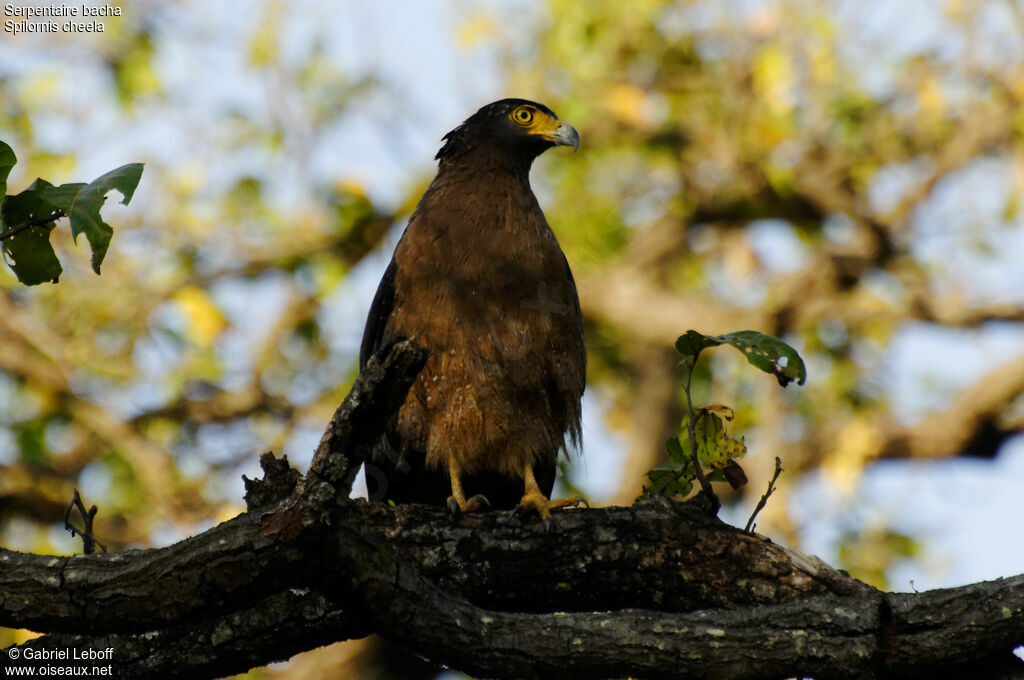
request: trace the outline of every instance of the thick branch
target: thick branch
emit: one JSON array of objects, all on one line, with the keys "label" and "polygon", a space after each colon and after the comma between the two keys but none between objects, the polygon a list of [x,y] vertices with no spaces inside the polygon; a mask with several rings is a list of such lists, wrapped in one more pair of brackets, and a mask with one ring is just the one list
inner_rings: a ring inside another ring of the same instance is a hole
[{"label": "thick branch", "polygon": [[[217,618],[171,626],[154,631],[141,633],[59,634],[45,636],[24,646],[39,650],[114,650],[113,658],[96,661],[94,665],[104,666],[111,662],[116,668],[113,677],[154,679],[163,678],[217,678],[244,672],[251,668],[286,659],[298,653],[339,640],[365,637],[370,632],[362,620],[332,606],[323,595],[308,589],[293,588],[252,602],[250,606]],[[314,628],[308,624],[316,620]]]},{"label": "thick branch", "polygon": [[[944,591],[886,596],[809,559],[678,505],[660,504],[566,512],[556,516],[553,532],[498,512],[469,517],[451,525],[443,509],[350,502],[327,513],[324,522],[308,523],[287,541],[265,535],[269,516],[243,515],[202,535],[166,549],[58,559],[7,552],[1,554],[2,624],[37,629],[105,633],[106,646],[165,654],[168,659],[195,648],[197,637],[252,631],[217,649],[212,675],[192,667],[191,677],[209,677],[278,659],[306,647],[377,631],[391,636],[439,662],[486,676],[532,677],[612,677],[616,676],[738,678],[809,674],[821,678],[901,677],[954,662],[1006,654],[1021,641],[1024,628],[1024,576]],[[50,635],[27,645],[75,645],[75,636]],[[292,607],[287,593],[314,594]],[[279,630],[283,644],[268,645],[267,636]],[[313,601],[316,615],[298,614]]]},{"label": "thick branch", "polygon": [[444,510],[417,506],[391,508],[387,505],[350,502],[323,522],[301,524],[287,541],[277,540],[275,515],[292,513],[293,504],[266,515],[248,512],[197,536],[162,549],[59,558],[0,550],[0,625],[44,631],[76,631],[84,625],[97,632],[142,630],[199,618],[230,608],[245,606],[255,595],[283,588],[320,586],[322,571],[344,558],[325,547],[340,536],[387,536],[388,550],[401,559],[418,565],[423,577],[482,606],[526,610],[589,610],[598,601],[609,608],[636,607],[679,611],[793,601],[813,594],[868,594],[876,591],[837,572],[820,562],[737,530],[686,506],[653,504],[562,513],[555,518],[554,531],[545,532],[542,525],[520,521],[505,512],[465,518],[460,524],[451,524]]},{"label": "thick branch", "polygon": [[755,678],[812,675],[819,679],[927,676],[959,663],[1017,663],[1009,651],[1024,640],[1024,576],[951,590],[885,595],[808,557],[730,527],[692,507],[662,500],[632,507],[566,511],[556,514],[551,528],[501,512],[462,515],[456,523],[440,508],[375,504],[341,499],[355,468],[422,365],[425,355],[409,342],[399,342],[372,361],[332,420],[304,484],[285,462],[264,455],[265,479],[248,484],[251,511],[199,535],[163,549],[70,557],[30,555],[0,549],[0,624],[51,633],[22,645],[26,648],[112,647],[117,676],[211,678],[274,661],[327,642],[380,633],[440,663],[488,677],[548,677]]}]

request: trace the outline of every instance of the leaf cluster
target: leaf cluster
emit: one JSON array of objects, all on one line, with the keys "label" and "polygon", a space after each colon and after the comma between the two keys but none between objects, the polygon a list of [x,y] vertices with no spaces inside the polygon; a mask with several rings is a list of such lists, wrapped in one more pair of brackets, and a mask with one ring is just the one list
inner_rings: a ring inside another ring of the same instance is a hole
[{"label": "leaf cluster", "polygon": [[746,455],[747,449],[743,438],[730,438],[726,425],[733,420],[733,408],[719,404],[711,404],[694,409],[690,395],[690,384],[696,363],[703,349],[724,345],[733,346],[743,354],[751,365],[776,377],[783,388],[794,380],[801,385],[806,381],[806,367],[796,350],[778,338],[755,331],[740,331],[711,337],[690,329],[676,340],[675,347],[682,357],[680,364],[684,373],[683,384],[687,415],[680,427],[680,435],[669,439],[665,444],[670,465],[653,469],[647,473],[652,485],[645,487],[642,497],[688,495],[698,479],[709,493],[711,481],[728,481],[735,489],[746,483],[746,477],[736,460]]},{"label": "leaf cluster", "polygon": [[110,190],[117,189],[122,195],[125,206],[129,203],[141,178],[143,163],[129,163],[106,173],[88,183],[68,183],[56,186],[43,179],[37,179],[25,190],[15,195],[6,195],[7,179],[18,159],[12,148],[0,140],[0,246],[4,259],[14,272],[20,282],[26,285],[35,285],[48,281],[56,283],[63,270],[49,239],[58,219],[68,216],[73,237],[76,242],[79,235],[84,234],[91,248],[91,266],[98,276],[114,230],[103,220],[100,211]]}]

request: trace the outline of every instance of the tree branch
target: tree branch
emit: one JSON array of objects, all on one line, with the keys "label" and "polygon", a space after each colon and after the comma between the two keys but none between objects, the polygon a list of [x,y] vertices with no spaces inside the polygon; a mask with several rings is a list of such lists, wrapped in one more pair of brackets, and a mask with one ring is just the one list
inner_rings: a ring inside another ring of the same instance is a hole
[{"label": "tree branch", "polygon": [[308,491],[325,484],[335,488],[339,498],[347,498],[359,468],[384,426],[386,419],[399,408],[428,357],[428,352],[407,339],[382,348],[373,355],[343,402],[334,413],[316,450],[305,484]]},{"label": "tree branch", "polygon": [[1015,664],[1012,648],[1024,641],[1024,576],[954,589],[908,594],[884,594],[806,556],[730,526],[692,506],[662,499],[629,507],[556,512],[551,529],[505,512],[469,513],[453,521],[444,509],[413,505],[397,507],[342,498],[361,459],[421,368],[426,353],[403,340],[373,359],[331,421],[306,479],[270,454],[263,456],[264,479],[247,482],[249,512],[167,548],[67,557],[24,554],[0,549],[0,624],[47,633],[19,649],[112,648],[115,676],[215,678],[285,658],[324,643],[380,633],[439,663],[487,677],[619,677],[736,679],[813,675],[816,679],[926,677],[962,663]]},{"label": "tree branch", "polygon": [[[285,541],[266,535],[267,514],[248,513],[170,548],[59,559],[0,552],[1,623],[46,631],[75,631],[79,635],[55,634],[25,643],[27,647],[114,647],[126,673],[149,657],[166,659],[162,666],[146,661],[146,677],[212,677],[266,663],[330,641],[380,632],[441,663],[489,677],[654,677],[753,678],[811,675],[817,678],[910,677],[957,662],[1009,655],[1024,631],[1024,576],[954,589],[910,594],[883,594],[806,557],[726,525],[688,506],[667,502],[557,513],[553,532],[503,513],[472,515],[453,525],[444,510],[418,506],[399,507],[348,501]],[[216,640],[204,663],[179,668],[173,661],[189,655]]]},{"label": "tree branch", "polygon": [[22,646],[40,650],[63,650],[70,649],[115,650],[110,661],[102,660],[95,664],[102,666],[112,662],[115,677],[138,678],[217,678],[241,673],[251,668],[286,659],[301,652],[339,640],[365,637],[371,632],[358,618],[332,606],[323,595],[309,589],[293,588],[254,601],[251,605],[217,618],[168,626],[154,631],[127,633],[51,634]]}]

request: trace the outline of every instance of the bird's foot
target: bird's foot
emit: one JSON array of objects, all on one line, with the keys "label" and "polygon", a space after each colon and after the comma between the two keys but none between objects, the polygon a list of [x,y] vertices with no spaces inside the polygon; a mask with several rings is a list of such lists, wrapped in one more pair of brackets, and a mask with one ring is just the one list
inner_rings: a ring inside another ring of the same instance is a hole
[{"label": "bird's foot", "polygon": [[578,507],[582,505],[589,507],[589,503],[585,499],[577,497],[569,497],[557,500],[551,500],[538,491],[528,491],[521,499],[519,505],[514,509],[514,514],[518,516],[523,515],[532,510],[536,512],[542,520],[548,521],[551,516],[551,510],[563,507]]},{"label": "bird's foot", "polygon": [[490,509],[491,506],[489,501],[485,496],[478,494],[462,502],[458,501],[454,496],[449,496],[447,500],[447,505],[452,515],[458,515],[459,513],[472,512]]}]

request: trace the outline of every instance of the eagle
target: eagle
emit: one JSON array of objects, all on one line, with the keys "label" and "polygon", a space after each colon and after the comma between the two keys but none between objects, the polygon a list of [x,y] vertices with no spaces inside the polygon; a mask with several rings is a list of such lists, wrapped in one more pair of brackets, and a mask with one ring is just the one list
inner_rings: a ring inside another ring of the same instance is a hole
[{"label": "eagle", "polygon": [[586,361],[582,315],[572,272],[530,186],[529,173],[533,160],[552,146],[579,146],[578,132],[543,104],[523,99],[505,99],[486,105],[442,138],[437,173],[413,212],[373,298],[360,347],[360,372],[378,348],[405,337],[428,350],[427,362],[364,464],[370,500],[447,505],[454,514],[492,508],[534,511],[547,521],[553,508],[579,505],[581,498],[550,499],[559,451],[568,452],[568,442],[578,446],[581,438],[581,400],[585,385]]}]

